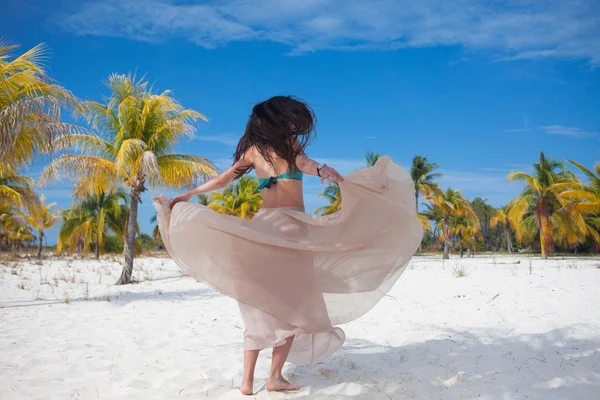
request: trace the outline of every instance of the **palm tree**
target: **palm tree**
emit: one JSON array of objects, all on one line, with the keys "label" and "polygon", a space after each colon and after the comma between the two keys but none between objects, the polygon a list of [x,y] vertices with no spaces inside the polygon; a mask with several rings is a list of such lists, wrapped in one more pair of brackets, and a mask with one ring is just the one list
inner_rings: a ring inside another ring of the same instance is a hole
[{"label": "palm tree", "polygon": [[211,196],[203,193],[197,196],[198,200],[198,203],[202,205],[207,206],[209,205],[211,200]]},{"label": "palm tree", "polygon": [[367,153],[365,157],[366,161],[367,167],[371,167],[375,165],[380,156],[378,153],[370,152],[368,153]]},{"label": "palm tree", "polygon": [[37,257],[41,258],[43,239],[45,235],[45,231],[53,227],[57,222],[61,211],[59,210],[50,211],[57,203],[45,204],[46,197],[42,194],[42,195],[26,203],[24,211],[20,213],[26,223],[30,227],[38,232],[38,244]]},{"label": "palm tree", "polygon": [[[342,204],[342,200],[340,187],[335,183],[327,186],[322,194],[318,196],[326,198],[329,204],[318,208],[314,212],[314,214],[319,215],[330,215],[335,213],[341,210]],[[374,166],[380,157],[379,153],[369,152],[365,155],[366,166],[370,167]]]},{"label": "palm tree", "polygon": [[588,184],[588,186],[591,190],[600,195],[600,163],[595,164],[595,172],[590,170],[581,164],[571,160],[568,161],[575,166],[583,172],[587,176],[590,181]]},{"label": "palm tree", "polygon": [[463,250],[467,249],[469,256],[471,251],[476,249],[477,241],[483,239],[480,230],[480,225],[478,220],[473,221],[464,217],[460,217],[455,219],[451,228],[452,233],[457,239],[460,249],[460,257],[463,257]]},{"label": "palm tree", "polygon": [[581,187],[581,184],[571,172],[567,171],[562,163],[548,158],[541,151],[539,163],[534,164],[534,174],[530,175],[520,171],[509,173],[508,178],[510,182],[521,181],[526,184],[524,191],[514,200],[508,215],[509,220],[519,241],[525,241],[539,235],[542,259],[546,259],[551,255],[555,238],[566,244],[576,244],[581,241],[582,231],[576,222],[581,220],[581,210],[568,205],[574,203],[570,200],[580,197],[589,197]]},{"label": "palm tree", "polygon": [[510,221],[508,216],[509,214],[510,206],[506,206],[496,210],[490,221],[492,229],[500,225],[504,225],[506,230],[507,248],[508,253],[512,254],[513,249],[512,242],[512,234],[510,225]]},{"label": "palm tree", "polygon": [[67,245],[71,253],[80,242],[83,246],[83,252],[88,253],[93,242],[96,260],[100,258],[100,254],[104,247],[104,237],[112,231],[123,239],[127,221],[128,207],[125,203],[128,197],[122,190],[118,192],[93,194],[83,199],[69,210],[63,214],[63,221],[58,236],[57,252],[60,253]]},{"label": "palm tree", "polygon": [[418,209],[419,199],[420,195],[426,196],[433,192],[438,187],[434,180],[442,176],[443,174],[432,172],[440,167],[437,163],[430,163],[427,161],[427,157],[416,155],[413,159],[410,173],[415,186],[415,202],[417,213]]},{"label": "palm tree", "polygon": [[[450,250],[454,245],[454,239],[459,239],[458,237],[463,229],[473,226],[478,229],[479,225],[478,219],[472,208],[470,203],[459,191],[448,188],[446,191],[436,190],[431,194],[424,197],[429,202],[427,215],[429,215],[435,222],[440,234],[439,238],[444,244],[444,248],[443,259],[449,259],[449,254]],[[471,228],[467,233],[473,232]]]},{"label": "palm tree", "polygon": [[[430,163],[427,161],[427,157],[417,155],[413,157],[410,173],[415,187],[415,205],[417,213],[419,209],[419,199],[420,195],[426,196],[427,195],[434,192],[439,186],[433,181],[437,178],[441,177],[441,173],[432,172],[440,167],[437,163]],[[418,251],[422,253],[422,244],[420,244]],[[425,217],[420,219],[424,221]]]},{"label": "palm tree", "polygon": [[259,209],[262,203],[262,198],[258,189],[258,181],[250,176],[243,176],[234,184],[229,185],[220,192],[214,192],[211,197],[211,202],[208,206],[218,213],[240,217],[246,219],[252,219]]},{"label": "palm tree", "polygon": [[572,203],[565,206],[572,213],[576,219],[575,224],[579,232],[581,239],[589,236],[598,243],[600,243],[600,163],[596,164],[594,172],[576,162],[568,160],[584,173],[588,177],[589,181],[587,185],[575,185],[574,190],[563,192],[563,197],[570,199]]},{"label": "palm tree", "polygon": [[314,212],[314,214],[320,215],[324,216],[333,214],[341,210],[342,202],[340,187],[336,184],[332,184],[327,186],[322,194],[319,195],[319,197],[325,197],[329,204],[318,208]]},{"label": "palm tree", "polygon": [[15,171],[15,167],[5,164],[0,164],[0,202],[7,202],[15,205],[21,207],[25,200],[31,199],[33,193],[31,189],[32,183],[32,179],[20,175]]},{"label": "palm tree", "polygon": [[37,154],[47,153],[52,150],[54,137],[59,134],[81,131],[78,127],[69,124],[61,123],[61,109],[65,107],[77,107],[77,100],[70,92],[53,82],[46,74],[43,67],[43,63],[46,53],[45,45],[39,45],[16,57],[11,54],[18,46],[0,42],[0,159],[4,163],[17,167],[30,163]]},{"label": "palm tree", "polygon": [[0,249],[5,249],[10,248],[13,243],[11,239],[13,235],[13,232],[20,230],[22,228],[26,228],[25,223],[19,213],[19,209],[14,205],[16,204],[6,201],[0,201]]},{"label": "palm tree", "polygon": [[78,196],[96,193],[110,193],[120,182],[129,189],[130,207],[124,244],[124,267],[117,284],[127,284],[131,282],[136,236],[138,205],[148,183],[151,187],[164,186],[177,189],[194,185],[197,181],[215,174],[213,164],[204,157],[173,153],[173,146],[183,137],[191,137],[194,129],[192,123],[206,118],[198,112],[183,108],[167,91],[154,95],[153,89],[144,81],[131,76],[113,74],[109,77],[108,86],[112,94],[102,103],[92,101],[84,103],[86,116],[93,128],[100,130],[100,135],[80,134],[57,137],[58,148],[72,148],[79,153],[64,154],[53,161],[42,173],[41,182],[48,182],[63,177],[76,181],[75,192]]}]

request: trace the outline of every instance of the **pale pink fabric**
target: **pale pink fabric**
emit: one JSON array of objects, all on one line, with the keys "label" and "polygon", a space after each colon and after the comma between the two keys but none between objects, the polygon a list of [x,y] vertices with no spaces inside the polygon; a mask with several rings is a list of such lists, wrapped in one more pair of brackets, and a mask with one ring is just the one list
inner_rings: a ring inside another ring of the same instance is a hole
[{"label": "pale pink fabric", "polygon": [[342,346],[345,338],[344,332],[336,326],[356,319],[372,308],[389,290],[403,272],[422,239],[422,229],[416,215],[413,182],[407,171],[386,157],[380,157],[375,166],[357,171],[346,176],[341,188],[343,207],[339,213],[324,217],[305,214],[303,210],[291,208],[262,209],[251,221],[219,214],[204,206],[192,203],[178,203],[172,211],[168,208],[168,199],[161,197],[154,198],[160,232],[167,250],[184,272],[238,301],[245,326],[245,349],[259,349],[281,345],[287,337],[296,336],[288,360],[295,363],[308,363],[320,360],[332,354]]}]

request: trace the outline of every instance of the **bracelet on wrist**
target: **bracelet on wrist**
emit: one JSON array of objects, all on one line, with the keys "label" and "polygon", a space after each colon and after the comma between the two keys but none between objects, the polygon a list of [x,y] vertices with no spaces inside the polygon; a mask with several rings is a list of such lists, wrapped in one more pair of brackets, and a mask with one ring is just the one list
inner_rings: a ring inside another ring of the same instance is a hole
[{"label": "bracelet on wrist", "polygon": [[319,172],[327,165],[323,163],[317,166],[317,174],[320,178],[321,177],[321,173]]}]

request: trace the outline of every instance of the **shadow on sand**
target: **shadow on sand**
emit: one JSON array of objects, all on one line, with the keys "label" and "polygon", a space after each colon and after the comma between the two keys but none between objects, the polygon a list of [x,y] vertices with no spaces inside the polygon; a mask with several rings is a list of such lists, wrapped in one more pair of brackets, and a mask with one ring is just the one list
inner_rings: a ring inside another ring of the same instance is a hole
[{"label": "shadow on sand", "polygon": [[[81,296],[69,298],[68,303],[87,302],[109,302],[117,306],[124,306],[132,302],[141,301],[180,301],[206,299],[219,296],[223,296],[218,292],[208,288],[197,288],[197,289],[165,291],[161,291],[154,289],[151,291],[122,291],[109,294],[85,297]],[[57,298],[46,298],[39,300],[32,300],[12,301],[0,304],[0,309],[7,308],[31,307],[65,303],[65,299]]]},{"label": "shadow on sand", "polygon": [[[349,339],[341,352],[322,363],[304,366],[292,366],[286,371],[292,381],[307,388],[302,392],[284,398],[297,399],[469,399],[549,399],[582,400],[600,398],[600,342],[597,335],[599,328],[587,325],[576,325],[540,334],[506,336],[497,331],[474,331],[465,332],[433,328],[439,332],[439,339],[429,340],[400,347],[388,347],[357,339]],[[267,394],[260,392],[256,398],[262,398]]]}]

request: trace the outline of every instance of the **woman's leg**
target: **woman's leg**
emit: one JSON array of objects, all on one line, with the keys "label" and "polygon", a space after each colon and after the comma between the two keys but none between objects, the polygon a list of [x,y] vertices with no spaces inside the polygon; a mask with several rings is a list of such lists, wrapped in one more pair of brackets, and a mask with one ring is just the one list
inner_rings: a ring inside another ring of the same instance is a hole
[{"label": "woman's leg", "polygon": [[244,350],[244,371],[243,380],[240,389],[241,393],[245,395],[249,395],[253,394],[253,388],[254,374],[255,368],[259,354],[260,350]]},{"label": "woman's leg", "polygon": [[273,354],[270,375],[265,388],[269,391],[275,391],[298,390],[300,386],[292,385],[282,377],[282,370],[293,343],[294,336],[287,339],[285,344],[282,345],[273,349]]}]

